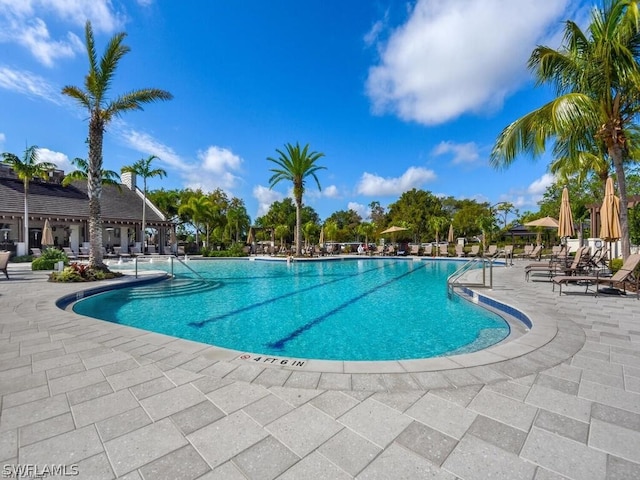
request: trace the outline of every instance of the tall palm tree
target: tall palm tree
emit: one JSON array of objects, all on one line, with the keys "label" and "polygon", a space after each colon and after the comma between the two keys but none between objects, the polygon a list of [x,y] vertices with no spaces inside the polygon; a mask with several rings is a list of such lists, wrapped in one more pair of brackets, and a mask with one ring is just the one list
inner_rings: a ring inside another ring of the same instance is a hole
[{"label": "tall palm tree", "polygon": [[272,188],[282,180],[287,180],[293,182],[293,191],[296,208],[296,230],[295,234],[296,246],[296,256],[301,255],[302,242],[301,237],[302,224],[301,226],[302,199],[305,189],[305,182],[307,177],[312,177],[321,191],[321,187],[315,172],[327,168],[314,164],[318,159],[324,156],[324,153],[314,152],[309,152],[309,146],[307,143],[302,150],[297,142],[296,145],[286,144],[284,152],[276,148],[279,158],[268,157],[267,159],[277,165],[277,167],[269,170],[274,173],[269,180],[270,188]]},{"label": "tall palm tree", "polygon": [[168,100],[173,97],[168,91],[152,88],[136,90],[112,98],[108,94],[120,60],[131,50],[123,42],[127,34],[119,33],[111,38],[99,62],[96,54],[94,38],[91,23],[87,21],[85,27],[85,39],[89,63],[89,71],[84,80],[84,89],[76,86],[64,86],[62,93],[76,100],[89,114],[89,130],[88,141],[89,145],[88,172],[89,220],[90,251],[89,262],[92,267],[104,268],[102,252],[102,229],[101,206],[103,160],[103,137],[106,128],[115,117],[132,110],[142,110],[142,105],[161,100]]},{"label": "tall palm tree", "polygon": [[448,218],[441,216],[431,216],[428,221],[430,228],[435,231],[436,244],[439,244],[439,233],[443,231],[444,229],[450,222]]},{"label": "tall palm tree", "polygon": [[23,181],[24,199],[24,240],[27,256],[29,253],[29,219],[28,200],[29,184],[35,178],[47,179],[49,171],[56,168],[55,164],[48,162],[40,162],[38,158],[38,147],[34,145],[26,149],[22,159],[18,158],[15,154],[7,152],[2,154],[3,159],[2,163],[9,165],[13,170],[19,179]]},{"label": "tall palm tree", "polygon": [[526,152],[537,156],[544,152],[547,140],[564,141],[571,152],[589,151],[593,141],[602,142],[615,171],[620,197],[620,213],[623,259],[630,255],[630,245],[626,185],[624,163],[629,160],[636,118],[640,110],[640,67],[638,60],[640,53],[640,8],[637,0],[604,0],[603,8],[593,9],[589,29],[584,33],[575,22],[566,21],[563,46],[558,51],[542,45],[533,50],[528,67],[536,73],[538,84],[554,84],[558,96],[547,104],[515,121],[505,128],[498,137],[490,158],[491,163],[497,167],[508,167],[519,153]]},{"label": "tall palm tree", "polygon": [[196,237],[196,244],[198,244],[198,235],[201,225],[206,233],[205,247],[208,246],[209,232],[210,226],[214,215],[214,204],[204,195],[193,196],[184,204],[179,207],[178,214],[189,217],[195,229]]},{"label": "tall palm tree", "polygon": [[[85,159],[77,157],[70,161],[76,166],[76,170],[73,171],[66,174],[62,181],[62,186],[67,186],[76,181],[87,181],[88,175],[89,162]],[[110,170],[102,170],[101,174],[102,178],[102,185],[110,185],[116,187],[120,190],[121,188],[117,172]]]},{"label": "tall palm tree", "polygon": [[159,160],[158,156],[152,155],[145,159],[141,159],[129,166],[122,167],[121,172],[124,173],[131,173],[143,178],[143,201],[142,216],[141,233],[142,237],[143,253],[146,253],[145,231],[146,227],[146,208],[147,186],[147,179],[155,177],[164,177],[168,174],[163,168],[151,168],[152,160]]}]

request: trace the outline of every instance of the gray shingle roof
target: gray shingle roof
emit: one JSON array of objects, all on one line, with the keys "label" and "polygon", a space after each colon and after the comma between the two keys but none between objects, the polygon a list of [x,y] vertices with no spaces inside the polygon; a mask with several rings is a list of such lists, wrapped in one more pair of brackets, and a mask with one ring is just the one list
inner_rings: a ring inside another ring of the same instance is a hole
[{"label": "gray shingle roof", "polygon": [[[40,217],[59,218],[80,221],[89,219],[89,206],[86,182],[78,181],[67,187],[57,184],[38,181],[34,181],[29,184],[28,204],[30,217]],[[102,217],[104,222],[140,222],[142,215],[142,198],[135,192],[123,185],[120,190],[114,186],[104,185],[101,199]],[[22,180],[8,178],[0,178],[0,216],[22,216],[24,211],[24,189]],[[148,204],[146,210],[146,221],[147,225],[162,224],[170,224],[152,208]]]}]

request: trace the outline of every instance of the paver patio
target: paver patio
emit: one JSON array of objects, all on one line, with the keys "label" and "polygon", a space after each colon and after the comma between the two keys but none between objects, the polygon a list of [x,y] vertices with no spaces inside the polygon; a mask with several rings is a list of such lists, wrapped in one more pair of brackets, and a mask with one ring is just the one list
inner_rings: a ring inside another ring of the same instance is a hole
[{"label": "paver patio", "polygon": [[[56,299],[81,289],[82,285],[50,284],[44,272],[31,272],[26,264],[9,264],[10,281],[0,280],[0,461],[3,477],[14,475],[19,467],[75,465],[79,478],[94,479],[371,479],[552,479],[595,480],[640,478],[640,302],[629,294],[629,298],[584,295],[582,287],[568,287],[560,297],[546,281],[525,282],[523,266],[517,263],[512,267],[495,269],[493,290],[480,293],[517,308],[533,319],[534,327],[518,344],[500,346],[494,353],[424,364],[408,362],[376,366],[309,362],[309,368],[281,368],[248,362],[209,346],[78,316],[55,306]],[[535,324],[545,326],[538,334]]]}]

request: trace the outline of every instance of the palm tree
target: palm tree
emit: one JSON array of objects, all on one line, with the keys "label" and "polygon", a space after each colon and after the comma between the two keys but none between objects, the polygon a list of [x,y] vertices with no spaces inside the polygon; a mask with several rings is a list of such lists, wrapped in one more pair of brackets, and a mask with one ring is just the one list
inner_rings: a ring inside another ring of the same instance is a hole
[{"label": "palm tree", "polygon": [[178,212],[179,215],[185,215],[191,218],[192,223],[195,229],[196,237],[196,244],[198,244],[198,235],[201,224],[206,232],[205,248],[208,246],[209,232],[210,225],[212,221],[214,207],[212,202],[204,195],[199,196],[192,196],[187,203],[180,206]]},{"label": "palm tree", "polygon": [[168,173],[163,169],[159,168],[151,169],[151,163],[159,157],[152,155],[147,158],[138,160],[132,165],[122,167],[121,172],[134,174],[143,178],[143,197],[142,224],[141,233],[142,237],[143,253],[146,253],[145,231],[146,227],[146,208],[147,186],[147,179],[155,177],[165,177]]},{"label": "palm tree", "polygon": [[103,161],[103,137],[106,128],[113,119],[125,112],[142,109],[142,105],[160,100],[168,100],[173,97],[170,93],[159,89],[149,88],[132,91],[111,99],[108,94],[120,60],[131,50],[123,42],[127,34],[119,33],[111,38],[99,62],[96,54],[94,38],[91,23],[87,21],[85,27],[85,39],[89,62],[89,73],[85,76],[84,87],[66,86],[62,89],[62,93],[76,100],[89,114],[89,133],[88,137],[89,149],[88,167],[89,223],[90,249],[89,263],[92,267],[104,268],[102,254],[102,229],[101,204]]},{"label": "palm tree", "polygon": [[428,223],[431,229],[435,231],[436,244],[439,244],[439,234],[450,222],[448,218],[440,216],[430,216]]},{"label": "palm tree", "polygon": [[[87,181],[88,177],[88,160],[77,157],[70,161],[76,166],[76,170],[73,171],[66,174],[62,181],[62,186],[67,186],[76,181]],[[119,175],[114,171],[110,170],[102,170],[101,174],[102,178],[102,185],[111,185],[121,190],[119,179]]]},{"label": "palm tree", "polygon": [[2,163],[9,165],[20,180],[23,180],[24,192],[24,233],[25,251],[28,256],[29,252],[29,226],[28,195],[30,182],[35,178],[47,179],[49,171],[56,168],[55,164],[48,162],[40,162],[38,159],[38,147],[34,145],[27,148],[22,159],[18,158],[15,154],[7,152],[2,154],[3,159]]},{"label": "palm tree", "polygon": [[293,182],[293,191],[296,208],[296,255],[301,255],[301,221],[302,199],[305,189],[305,178],[312,177],[315,181],[320,191],[321,187],[315,172],[326,168],[315,164],[318,159],[324,156],[324,153],[314,152],[308,152],[309,146],[307,143],[302,150],[297,142],[296,145],[285,144],[286,153],[276,148],[279,158],[274,158],[268,157],[267,159],[277,165],[277,168],[270,169],[273,174],[269,180],[270,188],[272,188],[282,180],[287,180]]},{"label": "palm tree", "polygon": [[552,139],[565,145],[569,152],[589,151],[594,142],[601,142],[615,170],[620,197],[620,213],[623,259],[630,255],[628,208],[624,163],[629,159],[635,127],[634,123],[640,110],[640,66],[638,62],[640,51],[640,8],[637,0],[605,0],[603,8],[594,8],[587,32],[583,32],[575,22],[566,21],[563,47],[559,51],[541,45],[532,52],[528,67],[536,73],[539,84],[555,85],[558,96],[547,104],[513,122],[500,133],[489,160],[496,167],[508,167],[519,153],[527,152],[537,156],[544,151],[548,140]]}]

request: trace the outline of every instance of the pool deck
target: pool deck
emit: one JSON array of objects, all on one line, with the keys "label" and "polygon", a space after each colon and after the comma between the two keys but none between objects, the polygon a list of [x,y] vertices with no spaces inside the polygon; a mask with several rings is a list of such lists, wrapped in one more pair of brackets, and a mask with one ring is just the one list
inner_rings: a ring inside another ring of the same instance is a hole
[{"label": "pool deck", "polygon": [[9,264],[10,281],[0,278],[0,461],[3,476],[55,467],[65,463],[78,478],[175,479],[425,479],[623,479],[640,478],[640,303],[633,294],[625,297],[583,295],[583,287],[567,287],[559,297],[548,281],[524,281],[523,262],[495,269],[493,290],[478,292],[522,311],[534,322],[531,330],[487,353],[411,362],[305,362],[302,366],[276,359],[267,361],[193,342],[82,317],[55,307],[55,300],[88,286],[47,283],[45,272],[30,272],[30,264]]}]

